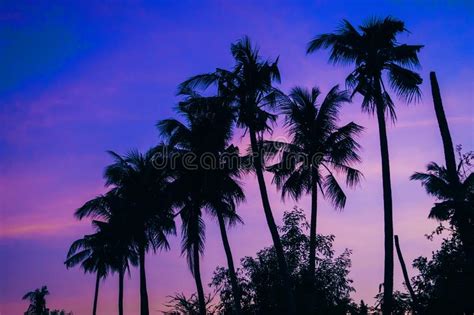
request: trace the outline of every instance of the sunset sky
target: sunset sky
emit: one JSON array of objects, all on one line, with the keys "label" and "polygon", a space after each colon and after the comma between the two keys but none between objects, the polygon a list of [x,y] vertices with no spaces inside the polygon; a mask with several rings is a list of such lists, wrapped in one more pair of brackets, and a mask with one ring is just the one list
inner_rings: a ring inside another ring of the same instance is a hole
[{"label": "sunset sky", "polygon": [[[420,53],[423,97],[420,102],[408,106],[397,101],[398,122],[388,126],[394,203],[394,225],[407,263],[438,248],[441,238],[429,241],[423,236],[431,232],[437,223],[426,218],[433,199],[426,195],[418,182],[410,182],[408,177],[431,161],[443,162],[442,148],[429,86],[429,72],[436,70],[454,143],[463,145],[466,151],[474,149],[474,80],[474,1],[285,1],[152,1],[82,1],[70,2],[0,1],[0,315],[22,315],[28,304],[20,298],[28,291],[46,284],[49,288],[48,307],[73,311],[75,315],[90,314],[95,276],[85,274],[78,268],[67,271],[63,264],[70,242],[92,231],[89,222],[76,222],[72,212],[86,201],[105,191],[102,176],[103,168],[111,161],[105,150],[125,153],[134,147],[144,151],[160,141],[155,126],[157,120],[170,117],[177,102],[176,86],[191,75],[231,66],[230,44],[246,34],[260,46],[262,55],[273,59],[279,56],[282,81],[280,88],[286,92],[295,85],[310,87],[318,85],[324,94],[335,84],[342,84],[351,67],[333,67],[327,63],[327,52],[305,55],[306,44],[317,34],[333,31],[344,18],[357,25],[369,17],[390,15],[404,20],[410,33],[399,38],[401,42],[426,45]],[[361,169],[366,177],[357,189],[347,190],[348,202],[343,212],[335,212],[328,203],[321,200],[318,221],[319,234],[336,234],[335,246],[339,254],[346,247],[353,251],[350,277],[356,290],[352,297],[357,301],[363,299],[371,304],[383,279],[383,216],[381,171],[376,119],[360,111],[360,98],[356,98],[341,111],[341,124],[354,121],[367,128],[359,140],[363,148]],[[167,296],[178,292],[193,293],[194,284],[185,259],[180,256],[180,238],[170,237],[171,251],[149,256],[147,266],[151,313],[162,310]],[[250,176],[244,181],[247,200],[238,210],[245,223],[228,232],[236,261],[272,243],[265,221],[255,178]],[[203,282],[209,283],[216,265],[225,266],[225,257],[216,222],[207,218],[206,245],[202,266]],[[99,299],[99,314],[116,314],[118,279],[113,275],[102,283]],[[310,202],[306,197],[297,203],[290,199],[282,201],[268,177],[267,183],[275,216],[280,223],[283,211],[297,205],[309,213]],[[138,314],[139,291],[137,270],[133,269],[125,284],[125,314]],[[400,265],[395,260],[395,285],[402,289]],[[234,143],[245,147],[247,139],[236,133]],[[274,137],[285,135],[281,125],[275,127]]]}]

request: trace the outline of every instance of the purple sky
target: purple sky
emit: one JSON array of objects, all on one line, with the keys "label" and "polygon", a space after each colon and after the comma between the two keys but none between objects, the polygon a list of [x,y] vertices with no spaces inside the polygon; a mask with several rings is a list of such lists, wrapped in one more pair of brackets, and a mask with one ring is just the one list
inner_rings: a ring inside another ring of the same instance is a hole
[{"label": "purple sky", "polygon": [[[52,308],[64,308],[80,315],[90,313],[94,282],[93,276],[84,275],[80,269],[66,270],[63,263],[70,242],[91,231],[87,222],[76,222],[72,212],[83,203],[103,191],[102,169],[110,160],[104,151],[110,149],[123,153],[132,148],[146,150],[158,141],[155,121],[172,116],[177,84],[191,75],[232,66],[229,44],[247,33],[260,46],[263,56],[279,57],[284,92],[296,85],[310,87],[317,84],[325,94],[332,85],[341,83],[350,69],[327,65],[327,53],[305,56],[305,46],[314,35],[333,30],[344,17],[356,25],[368,17],[392,15],[404,20],[411,33],[401,38],[403,42],[427,45],[420,53],[423,97],[420,103],[408,106],[397,101],[399,122],[388,127],[393,187],[395,233],[400,235],[402,249],[407,263],[420,255],[429,255],[440,243],[427,241],[423,234],[431,232],[436,223],[426,218],[433,200],[426,196],[419,184],[409,181],[408,177],[431,161],[442,162],[442,148],[431,100],[428,73],[433,70],[437,73],[454,142],[469,150],[473,149],[474,52],[473,3],[466,1],[450,1],[443,5],[438,2],[396,1],[391,2],[367,1],[358,5],[335,1],[255,1],[243,2],[219,1],[202,4],[193,1],[125,4],[59,4],[41,5],[30,2],[1,1],[0,9],[0,315],[21,314],[28,306],[20,298],[27,291],[47,284],[51,294],[47,304]],[[352,297],[372,303],[383,277],[383,227],[380,161],[376,121],[360,111],[360,98],[342,109],[341,124],[352,120],[367,127],[361,139],[363,163],[359,166],[366,176],[359,188],[348,192],[347,206],[342,213],[334,212],[329,204],[321,201],[318,226],[320,234],[336,234],[336,247],[340,253],[346,247],[353,250],[351,276],[357,291]],[[195,284],[179,249],[179,236],[171,239],[172,251],[148,257],[150,310],[160,310],[167,296],[176,292],[192,293]],[[230,231],[230,240],[236,260],[271,244],[254,178],[250,177],[244,182],[248,201],[238,209],[246,224]],[[207,239],[202,268],[204,282],[208,283],[216,266],[226,264],[216,222],[207,219]],[[99,314],[116,314],[117,278],[111,276],[102,285],[99,300]],[[137,271],[132,269],[131,278],[126,281],[125,311],[129,314],[137,314],[139,293]],[[272,186],[270,192],[274,213],[279,222],[283,211],[296,205],[291,199],[283,202]],[[396,288],[402,288],[400,267],[395,263]],[[297,204],[308,211],[309,199],[304,198]],[[274,137],[284,132],[278,127]]]}]

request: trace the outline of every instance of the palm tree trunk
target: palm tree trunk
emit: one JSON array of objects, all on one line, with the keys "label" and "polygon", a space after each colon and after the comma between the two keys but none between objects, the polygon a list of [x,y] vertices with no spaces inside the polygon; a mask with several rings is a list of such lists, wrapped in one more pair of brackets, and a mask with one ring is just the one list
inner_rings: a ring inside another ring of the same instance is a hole
[{"label": "palm tree trunk", "polygon": [[381,154],[382,170],[384,209],[384,250],[385,254],[384,261],[384,284],[383,282],[384,291],[382,309],[383,315],[390,315],[391,313],[393,302],[393,271],[394,267],[393,238],[393,219],[392,198],[390,172],[388,144],[387,134],[385,120],[385,106],[381,96],[380,85],[379,86],[379,96],[376,111],[378,123],[379,134]]},{"label": "palm tree trunk", "polygon": [[458,178],[456,168],[456,164],[453,144],[444,110],[441,97],[438,83],[435,72],[430,72],[430,77],[432,93],[434,107],[443,144],[446,166],[449,175],[452,181],[454,182],[458,181]]},{"label": "palm tree trunk", "polygon": [[99,290],[100,278],[100,274],[98,271],[96,277],[95,291],[94,295],[93,310],[92,314],[95,315],[97,314],[98,295]]},{"label": "palm tree trunk", "polygon": [[139,252],[140,274],[140,311],[141,315],[148,315],[149,313],[149,308],[148,297],[146,280],[145,261],[145,256],[146,254],[144,246],[140,245]]},{"label": "palm tree trunk", "polygon": [[309,269],[311,282],[311,286],[314,282],[315,266],[316,246],[316,242],[317,210],[317,201],[318,197],[317,184],[316,172],[314,169],[312,172],[311,202],[310,240],[309,247],[310,245],[309,252]]},{"label": "palm tree trunk", "polygon": [[124,267],[120,267],[119,274],[119,288],[118,307],[118,311],[119,315],[123,315],[123,303],[124,285],[124,274],[125,272]]},{"label": "palm tree trunk", "polygon": [[259,186],[264,212],[274,245],[275,250],[277,257],[282,284],[286,294],[287,313],[292,315],[296,313],[294,298],[287,265],[283,249],[277,227],[274,219],[270,205],[263,173],[262,158],[262,153],[258,144],[255,131],[249,128],[252,152],[257,155],[254,159],[254,164]]},{"label": "palm tree trunk", "polygon": [[234,265],[233,258],[230,246],[227,235],[226,230],[224,219],[221,211],[217,211],[217,216],[218,220],[223,244],[227,260],[230,279],[233,293],[234,305],[234,313],[238,315],[241,314],[241,306],[240,302],[241,298],[240,289],[238,283]]},{"label": "palm tree trunk", "polygon": [[194,270],[193,274],[196,284],[198,296],[199,305],[199,309],[200,315],[205,315],[206,313],[206,307],[203,287],[201,277],[200,270],[200,266],[199,259],[200,261],[199,252],[199,248],[197,244],[193,244],[193,258]]},{"label": "palm tree trunk", "polygon": [[311,177],[312,184],[311,185],[311,210],[310,229],[309,252],[309,278],[309,286],[310,290],[308,298],[310,309],[312,313],[315,308],[315,302],[312,297],[315,291],[315,286],[314,288],[315,280],[315,267],[316,247],[316,243],[317,213],[317,202],[318,198],[316,170],[313,167]]},{"label": "palm tree trunk", "polygon": [[397,254],[402,270],[403,275],[405,284],[409,292],[412,299],[413,304],[413,308],[415,312],[415,314],[421,314],[420,309],[417,298],[415,294],[409,278],[407,270],[402,254],[399,244],[399,240],[398,235],[395,235],[394,237]]}]

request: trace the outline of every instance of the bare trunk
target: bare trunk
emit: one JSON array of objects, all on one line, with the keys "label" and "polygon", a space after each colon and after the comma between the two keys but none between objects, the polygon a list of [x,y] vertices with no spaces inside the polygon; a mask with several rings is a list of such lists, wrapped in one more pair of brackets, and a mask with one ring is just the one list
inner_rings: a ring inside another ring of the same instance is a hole
[{"label": "bare trunk", "polygon": [[119,288],[118,307],[118,311],[119,315],[123,315],[123,303],[124,285],[124,275],[125,271],[123,267],[121,267],[121,269],[119,271]]},{"label": "bare trunk", "polygon": [[254,161],[255,168],[259,186],[264,212],[274,245],[279,267],[283,289],[286,293],[287,313],[292,315],[297,313],[296,312],[292,288],[287,265],[277,226],[274,219],[270,205],[263,173],[262,158],[262,153],[258,145],[255,131],[250,129],[249,131],[251,142],[252,152],[256,155]]},{"label": "bare trunk", "polygon": [[401,267],[404,279],[405,284],[409,292],[413,302],[413,310],[414,308],[416,314],[420,314],[420,309],[418,301],[412,286],[411,285],[407,270],[402,254],[399,244],[399,240],[398,235],[394,236],[396,250]]},{"label": "bare trunk", "polygon": [[379,86],[379,94],[376,112],[377,116],[380,142],[382,168],[384,215],[384,250],[385,254],[384,261],[384,291],[382,307],[383,315],[390,315],[393,307],[393,272],[394,264],[393,260],[394,256],[393,249],[393,218],[392,199],[390,171],[388,143],[385,120],[384,102],[381,96],[380,85]]},{"label": "bare trunk", "polygon": [[444,150],[445,161],[448,174],[453,182],[457,182],[459,181],[456,168],[456,164],[453,144],[444,110],[440,93],[440,91],[435,72],[430,72],[430,77],[434,107],[435,110],[439,128],[441,134]]},{"label": "bare trunk", "polygon": [[199,309],[200,315],[205,315],[206,313],[206,307],[203,287],[201,278],[200,269],[200,265],[199,261],[200,259],[199,252],[199,248],[197,244],[193,244],[193,259],[194,267],[193,265],[194,270],[193,274],[195,281],[197,290],[199,305]]},{"label": "bare trunk", "polygon": [[227,260],[229,273],[230,278],[232,287],[234,303],[234,311],[237,315],[241,314],[241,306],[240,302],[241,298],[240,290],[235,270],[232,254],[230,246],[227,235],[226,230],[224,219],[221,212],[219,210],[217,214],[221,235],[222,240]]},{"label": "bare trunk", "polygon": [[317,201],[318,197],[317,184],[317,180],[315,176],[316,171],[312,171],[311,204],[310,234],[309,253],[309,265],[310,279],[314,281],[311,282],[312,285],[314,282],[315,265],[316,247],[316,243],[317,211]]},{"label": "bare trunk", "polygon": [[92,314],[95,315],[97,314],[98,295],[99,290],[100,278],[100,274],[101,273],[97,272],[96,279],[95,290],[93,306],[93,310]]},{"label": "bare trunk", "polygon": [[309,252],[309,278],[309,285],[310,290],[308,298],[311,312],[315,311],[315,302],[313,298],[312,298],[315,291],[315,269],[316,247],[316,238],[317,234],[316,230],[317,226],[317,209],[318,195],[317,184],[316,171],[313,167],[311,177],[311,208],[310,229]]},{"label": "bare trunk", "polygon": [[139,250],[140,276],[140,311],[141,315],[148,315],[149,313],[149,308],[148,297],[146,280],[145,261],[145,256],[146,254],[144,246],[140,246]]}]

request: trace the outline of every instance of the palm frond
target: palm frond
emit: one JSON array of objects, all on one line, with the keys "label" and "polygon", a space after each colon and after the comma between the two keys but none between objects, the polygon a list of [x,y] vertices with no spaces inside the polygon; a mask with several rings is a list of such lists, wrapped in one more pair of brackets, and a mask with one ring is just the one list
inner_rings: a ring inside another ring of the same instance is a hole
[{"label": "palm frond", "polygon": [[345,206],[346,200],[346,196],[336,179],[332,174],[329,174],[325,177],[323,186],[324,188],[325,194],[330,200],[334,207],[339,210],[343,209]]},{"label": "palm frond", "polygon": [[397,95],[408,103],[420,100],[421,96],[421,91],[419,86],[422,82],[422,79],[419,74],[409,69],[405,68],[393,63],[387,65],[390,87],[394,90]]}]

